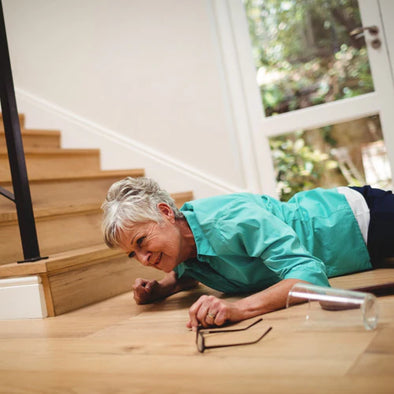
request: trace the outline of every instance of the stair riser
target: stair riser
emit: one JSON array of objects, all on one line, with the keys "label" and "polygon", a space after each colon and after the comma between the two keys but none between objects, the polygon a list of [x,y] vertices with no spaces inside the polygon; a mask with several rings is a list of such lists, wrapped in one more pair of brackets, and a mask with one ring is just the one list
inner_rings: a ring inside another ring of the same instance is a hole
[{"label": "stair riser", "polygon": [[112,259],[74,269],[57,274],[50,275],[42,281],[46,288],[47,308],[50,316],[62,314],[82,307],[97,302],[101,301],[131,290],[134,282],[136,278],[141,277],[149,279],[162,279],[163,273],[156,270],[144,267],[135,261],[131,260],[126,257],[121,256]]},{"label": "stair riser", "polygon": [[[38,134],[22,134],[22,138],[23,144],[25,150],[33,148],[48,149],[55,149],[60,148],[60,136],[56,134],[51,135],[49,134],[42,134],[36,133]],[[6,142],[4,133],[0,133],[0,146],[5,146]]]},{"label": "stair riser", "polygon": [[[67,155],[45,154],[34,154],[26,153],[26,161],[28,176],[32,178],[38,177],[45,178],[64,176],[73,174],[80,174],[78,175],[89,174],[100,170],[100,161],[99,154],[71,154]],[[0,179],[11,180],[9,169],[8,158],[6,154],[0,154]]]},{"label": "stair riser", "polygon": [[[49,256],[67,250],[71,250],[104,243],[101,231],[102,212],[98,211],[88,212],[84,215],[64,215],[39,219],[36,224],[41,256]],[[11,223],[0,225],[0,264],[6,264],[15,262],[23,259],[18,224],[15,221]]]},{"label": "stair riser", "polygon": [[[2,278],[13,278],[32,275],[40,275],[45,295],[46,307],[50,316],[59,315],[131,290],[134,280],[138,277],[161,279],[164,275],[160,271],[144,267],[134,260],[128,259],[122,251],[109,249],[104,245],[101,229],[102,213],[99,208],[109,188],[114,182],[127,176],[144,176],[144,171],[139,169],[129,171],[100,171],[100,151],[92,149],[70,150],[60,149],[60,133],[56,131],[32,130],[24,130],[25,117],[19,116],[32,197],[41,256],[50,258],[33,263],[17,264],[15,262],[23,259],[19,230],[16,218],[15,205],[4,198],[0,198],[0,269]],[[0,115],[0,185],[12,192],[12,187],[4,134]],[[190,192],[173,195],[178,207],[193,197]]]},{"label": "stair riser", "polygon": [[[80,205],[94,203],[101,204],[104,200],[110,186],[120,178],[112,177],[114,178],[99,179],[60,181],[45,182],[39,183],[31,183],[30,188],[34,209],[56,205],[57,206]],[[0,199],[0,208],[10,207],[10,202],[4,199]],[[13,191],[10,183],[2,185],[8,190]]]}]

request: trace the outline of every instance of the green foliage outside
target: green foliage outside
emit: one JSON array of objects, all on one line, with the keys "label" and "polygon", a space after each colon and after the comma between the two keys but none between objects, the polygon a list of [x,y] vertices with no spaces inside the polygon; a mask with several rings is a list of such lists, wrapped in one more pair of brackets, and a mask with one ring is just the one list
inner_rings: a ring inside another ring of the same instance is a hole
[{"label": "green foliage outside", "polygon": [[337,164],[335,160],[330,159],[329,155],[313,148],[305,142],[302,131],[294,133],[292,136],[282,136],[270,140],[270,144],[277,174],[276,178],[281,200],[286,201],[292,197],[296,193],[303,190],[311,189],[319,185],[322,175],[328,170],[337,168]]},{"label": "green foliage outside", "polygon": [[[250,35],[263,105],[266,115],[269,116],[336,100],[352,97],[373,91],[373,86],[364,39],[350,36],[350,32],[361,25],[357,0],[243,0],[248,18]],[[336,165],[330,154],[318,152],[305,137],[305,132],[301,130],[290,136],[271,138],[270,143],[277,172],[277,179],[282,199],[287,199],[297,191],[315,187],[322,173]],[[335,146],[336,142],[330,135],[330,127],[320,129],[321,136],[328,146]]]}]

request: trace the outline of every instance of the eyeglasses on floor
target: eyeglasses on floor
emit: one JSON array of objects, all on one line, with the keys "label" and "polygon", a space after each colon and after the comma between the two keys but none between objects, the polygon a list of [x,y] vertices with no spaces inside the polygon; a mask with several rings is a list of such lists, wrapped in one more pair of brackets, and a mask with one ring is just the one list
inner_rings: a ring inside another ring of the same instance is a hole
[{"label": "eyeglasses on floor", "polygon": [[249,345],[257,343],[269,333],[273,329],[270,327],[263,332],[256,340],[251,341],[231,343],[227,344],[209,345],[209,346],[205,344],[205,334],[214,334],[231,333],[236,332],[245,331],[259,323],[264,319],[260,318],[248,326],[243,328],[231,329],[205,329],[201,326],[197,326],[196,337],[196,345],[199,352],[202,353],[208,349],[212,349],[230,347]]}]

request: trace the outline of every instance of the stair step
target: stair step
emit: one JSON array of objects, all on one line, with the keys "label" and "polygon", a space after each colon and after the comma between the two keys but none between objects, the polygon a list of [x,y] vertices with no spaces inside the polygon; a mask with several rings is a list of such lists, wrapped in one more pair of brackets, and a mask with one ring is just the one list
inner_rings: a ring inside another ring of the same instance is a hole
[{"label": "stair step", "polygon": [[99,245],[67,252],[60,253],[34,263],[17,264],[16,263],[0,266],[0,278],[18,277],[32,275],[39,275],[42,280],[48,312],[51,317],[74,310],[79,308],[114,296],[131,290],[135,278],[142,277],[153,279],[159,279],[164,275],[156,270],[144,267],[134,260],[130,260],[122,251],[109,249],[104,245]]},{"label": "stair step", "polygon": [[[51,204],[47,204],[43,207],[33,207],[35,220],[38,222],[42,221],[48,218],[55,219],[58,217],[80,214],[84,215],[88,212],[92,212],[101,211],[101,205],[103,201],[88,203],[82,204],[78,202],[77,204],[71,204],[66,206],[60,205],[55,201],[51,207]],[[18,219],[14,203],[10,201],[10,206],[0,208],[0,228],[3,226],[16,223]],[[184,203],[193,199],[193,193],[191,191],[187,192],[170,193],[175,202],[179,209]]]},{"label": "stair step", "polygon": [[[144,176],[144,169],[131,169],[133,170],[109,171],[101,171],[94,174],[86,175],[81,175],[75,173],[68,177],[61,177],[46,179],[30,179],[30,187],[32,198],[34,209],[46,206],[57,205],[83,204],[92,203],[100,203],[104,201],[107,192],[110,186],[115,182],[128,176],[135,177]],[[0,210],[9,208],[13,209],[13,203],[4,198],[0,200]],[[12,185],[10,181],[2,181],[0,178],[0,183],[3,187],[12,192]]]},{"label": "stair step", "polygon": [[[44,290],[47,310],[50,316],[55,316],[114,296],[130,290],[135,278],[140,277],[160,279],[163,275],[160,271],[149,269],[128,258],[122,251],[108,249],[104,243],[101,228],[102,216],[101,205],[111,184],[127,176],[144,176],[144,170],[100,171],[100,151],[95,149],[60,149],[60,132],[53,130],[25,130],[25,116],[21,113],[19,117],[29,178],[41,256],[48,258],[32,263],[17,264],[16,261],[23,260],[17,217],[14,203],[4,198],[0,198],[0,278],[18,277],[33,275],[40,276]],[[12,192],[12,188],[1,113],[0,116],[0,185]],[[192,192],[172,193],[178,207],[194,197]]]},{"label": "stair step", "polygon": [[[19,121],[21,130],[24,129],[25,125],[25,115],[23,114],[19,114]],[[4,130],[3,116],[1,112],[0,115],[0,130]]]},{"label": "stair step", "polygon": [[[37,234],[39,242],[41,256],[49,256],[55,253],[59,253],[65,250],[72,250],[92,245],[99,245],[103,244],[103,237],[101,229],[102,218],[101,201],[99,203],[83,204],[78,204],[66,206],[47,206],[40,208],[34,209],[34,214],[36,221]],[[0,211],[0,265],[6,264],[23,260],[23,254],[20,239],[16,212],[14,206],[10,206]],[[192,199],[192,192],[187,193],[177,193],[171,194],[179,206],[183,205],[184,201]]]},{"label": "stair step", "polygon": [[[34,210],[35,221],[41,221],[47,218],[52,218],[62,216],[67,216],[75,214],[84,214],[87,212],[100,210],[100,204],[95,203],[93,204],[81,204],[65,206],[46,206]],[[0,210],[0,226],[16,222],[17,220],[17,215],[15,209]]]},{"label": "stair step", "polygon": [[[102,213],[100,208],[100,204],[86,204],[86,205],[63,207],[51,207],[38,209],[34,211],[36,222],[37,233],[41,255],[46,256],[61,252],[65,250],[73,250],[87,246],[103,244],[103,237],[101,231],[101,223]],[[15,210],[4,212],[0,213],[0,264],[4,264],[23,260],[23,256],[16,214]]]},{"label": "stair step", "polygon": [[[22,136],[23,145],[25,150],[37,148],[46,149],[60,149],[60,141],[61,135],[59,131],[55,130],[28,130],[22,130],[21,134]],[[6,143],[4,130],[0,130],[0,146],[5,146]]]},{"label": "stair step", "polygon": [[[29,177],[34,178],[52,178],[58,176],[69,176],[76,172],[80,174],[89,174],[100,171],[100,151],[97,149],[30,149],[25,151],[26,164]],[[4,150],[0,150],[0,179],[11,180],[8,162],[8,155]]]},{"label": "stair step", "polygon": [[[62,175],[58,175],[53,177],[49,177],[43,178],[38,176],[34,177],[29,177],[29,182],[30,184],[38,182],[49,183],[54,181],[57,182],[77,180],[102,179],[106,178],[113,177],[120,179],[124,178],[128,176],[134,177],[143,176],[145,175],[145,170],[138,168],[136,169],[112,170],[104,170],[96,171],[91,173],[83,174],[77,173],[73,173]],[[0,177],[0,182],[2,183],[9,182],[10,185],[12,183]]]},{"label": "stair step", "polygon": [[183,192],[171,193],[172,198],[174,199],[177,207],[180,208],[181,208],[183,204],[189,201],[193,200],[194,196],[192,191],[187,191]]}]

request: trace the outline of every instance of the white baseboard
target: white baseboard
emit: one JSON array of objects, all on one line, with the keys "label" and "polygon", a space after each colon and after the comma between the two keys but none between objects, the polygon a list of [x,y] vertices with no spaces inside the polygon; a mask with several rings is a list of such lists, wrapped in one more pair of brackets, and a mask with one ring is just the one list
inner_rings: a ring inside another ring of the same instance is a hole
[{"label": "white baseboard", "polygon": [[43,288],[40,276],[30,276],[26,277],[14,278],[0,280],[0,320],[23,319],[34,319],[48,317],[47,312]]}]

